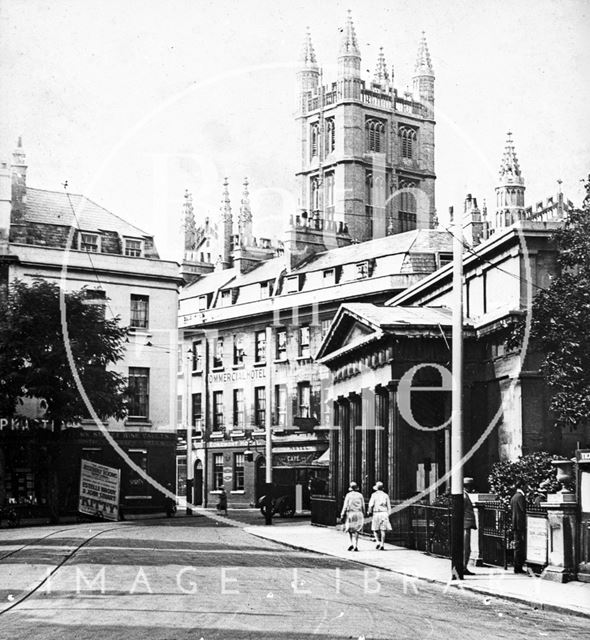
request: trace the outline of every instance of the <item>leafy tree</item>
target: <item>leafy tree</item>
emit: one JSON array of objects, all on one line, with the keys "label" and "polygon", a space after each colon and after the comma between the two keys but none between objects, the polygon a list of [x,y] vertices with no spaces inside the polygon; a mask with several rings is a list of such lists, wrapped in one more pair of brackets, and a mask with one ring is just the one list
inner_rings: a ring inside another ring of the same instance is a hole
[{"label": "leafy tree", "polygon": [[[554,234],[558,252],[557,262],[558,272],[547,289],[540,290],[533,299],[530,338],[545,356],[540,371],[553,392],[550,407],[554,413],[556,425],[573,429],[590,417],[590,334],[588,330],[590,323],[590,175],[586,184],[586,194],[582,208],[569,213],[563,227]],[[522,339],[524,323],[518,326],[511,342],[513,347]]]},{"label": "leafy tree", "polygon": [[497,462],[492,465],[491,473],[488,478],[491,491],[498,495],[499,500],[507,507],[515,490],[516,482],[521,479],[526,485],[524,489],[527,500],[529,504],[533,503],[536,496],[559,491],[561,486],[556,477],[556,471],[551,461],[558,458],[545,452],[536,452],[523,456],[514,462],[504,461]]},{"label": "leafy tree", "polygon": [[[12,282],[3,305],[7,312],[0,320],[0,409],[4,415],[12,415],[19,397],[43,398],[47,405],[46,419],[58,424],[67,422],[74,423],[89,416],[85,403],[78,390],[67,354],[61,318],[59,286],[54,283],[38,279],[29,285],[21,281]],[[97,414],[103,418],[112,417],[121,418],[125,416],[126,382],[124,376],[108,368],[123,356],[126,330],[119,326],[119,319],[105,319],[100,305],[90,304],[85,291],[67,292],[64,297],[68,339],[74,364],[84,389]]]},{"label": "leafy tree", "polygon": [[[47,408],[44,418],[53,424],[54,432],[45,433],[44,446],[38,447],[36,465],[46,470],[48,501],[51,519],[57,522],[59,501],[60,429],[64,423],[77,423],[90,415],[77,386],[66,350],[66,334],[62,326],[60,290],[57,284],[39,279],[30,284],[15,280],[4,293],[0,303],[5,312],[0,318],[0,415],[14,415],[16,405],[22,397],[43,399]],[[105,320],[103,309],[90,301],[85,290],[65,293],[63,301],[67,328],[67,343],[71,348],[71,356],[82,385],[97,415],[104,419],[110,417],[121,418],[125,416],[127,386],[125,378],[111,368],[123,355],[126,329],[119,326],[119,318]]]}]

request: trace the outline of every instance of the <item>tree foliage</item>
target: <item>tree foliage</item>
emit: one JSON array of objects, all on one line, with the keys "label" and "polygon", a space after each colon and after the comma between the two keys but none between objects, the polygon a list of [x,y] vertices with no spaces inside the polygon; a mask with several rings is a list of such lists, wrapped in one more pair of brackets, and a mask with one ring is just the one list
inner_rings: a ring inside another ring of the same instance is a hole
[{"label": "tree foliage", "polygon": [[[57,284],[39,279],[30,284],[18,280],[11,284],[1,303],[6,312],[0,319],[0,409],[3,415],[12,415],[19,397],[43,398],[47,405],[46,420],[75,423],[90,416],[76,383],[67,355],[61,317],[60,290]],[[126,330],[119,326],[119,318],[105,320],[102,306],[92,304],[84,290],[65,293],[64,297],[68,339],[75,368],[85,391],[96,413],[102,418],[112,417],[121,418],[125,416],[127,384],[123,376],[109,368],[123,356]]]},{"label": "tree foliage", "polygon": [[[553,393],[550,406],[558,426],[574,429],[590,417],[590,303],[590,175],[586,184],[586,195],[582,208],[569,213],[563,227],[556,232],[554,237],[558,251],[557,263],[558,272],[547,289],[540,290],[533,299],[530,338],[545,356],[540,370]],[[522,324],[516,332],[522,336],[523,328]]]},{"label": "tree foliage", "polygon": [[527,485],[523,488],[528,502],[532,503],[536,495],[556,492],[560,490],[561,486],[557,480],[555,467],[551,464],[552,460],[558,458],[545,452],[536,452],[523,456],[514,462],[502,461],[493,464],[488,480],[491,492],[497,494],[499,499],[507,507],[514,492],[517,481],[521,480]]}]

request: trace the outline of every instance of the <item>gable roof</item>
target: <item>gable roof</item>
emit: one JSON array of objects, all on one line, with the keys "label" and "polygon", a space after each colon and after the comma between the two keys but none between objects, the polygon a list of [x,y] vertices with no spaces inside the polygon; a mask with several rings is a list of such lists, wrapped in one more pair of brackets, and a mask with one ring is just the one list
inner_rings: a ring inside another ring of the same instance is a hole
[{"label": "gable roof", "polygon": [[[446,307],[387,307],[379,306],[369,303],[352,303],[342,305],[333,320],[316,356],[317,360],[325,363],[344,354],[381,338],[386,334],[395,334],[406,335],[413,332],[428,329],[433,329],[443,337],[445,329],[450,329],[452,320],[452,310]],[[364,336],[358,337],[349,343],[343,344],[350,332],[349,326],[355,322],[362,324],[372,330]]]},{"label": "gable roof", "polygon": [[115,232],[122,236],[141,237],[151,238],[153,236],[133,225],[82,195],[27,187],[26,192],[26,200],[25,219],[30,222],[68,226],[79,228],[84,231],[110,231]]}]

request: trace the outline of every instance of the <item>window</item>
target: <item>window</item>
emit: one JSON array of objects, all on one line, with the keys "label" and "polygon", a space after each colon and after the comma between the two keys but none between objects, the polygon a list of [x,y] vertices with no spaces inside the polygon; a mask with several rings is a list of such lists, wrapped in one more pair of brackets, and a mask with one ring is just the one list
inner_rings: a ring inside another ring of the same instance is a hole
[{"label": "window", "polygon": [[366,150],[370,152],[380,153],[385,151],[384,139],[385,127],[382,121],[371,118],[366,120],[365,126],[366,142]]},{"label": "window", "polygon": [[124,239],[124,255],[131,257],[142,257],[142,241],[135,239]]},{"label": "window", "polygon": [[128,413],[129,419],[138,419],[147,420],[149,416],[149,368],[139,367],[129,367],[129,392]]},{"label": "window", "polygon": [[266,390],[264,386],[260,387],[255,387],[255,426],[259,428],[264,428],[266,425]]},{"label": "window", "polygon": [[286,285],[286,293],[294,293],[299,291],[300,283],[299,276],[292,276],[287,278]]},{"label": "window", "polygon": [[221,291],[220,302],[220,306],[223,307],[230,306],[232,301],[231,294],[231,290],[227,289],[228,290],[223,290]]},{"label": "window", "polygon": [[183,343],[178,343],[177,354],[177,373],[183,373],[183,349],[184,347]]},{"label": "window", "polygon": [[320,211],[320,180],[316,177],[312,177],[310,185],[310,207],[311,211]]},{"label": "window", "polygon": [[244,398],[244,393],[243,389],[234,389],[233,394],[233,421],[234,427],[240,430],[244,429],[245,425]]},{"label": "window", "polygon": [[261,286],[260,293],[261,299],[264,299],[272,297],[274,290],[274,284],[272,280],[260,283],[260,288]]},{"label": "window", "polygon": [[[126,465],[127,475],[126,497],[132,496],[139,497],[149,496],[150,493],[147,481],[135,471],[130,468]],[[147,450],[143,449],[129,449],[128,454],[131,460],[143,471],[148,474],[148,457]]]},{"label": "window", "polygon": [[80,250],[90,252],[99,252],[99,241],[98,234],[86,233],[80,233]]},{"label": "window", "polygon": [[310,412],[311,390],[309,382],[302,382],[298,384],[298,413],[299,417],[304,418],[310,418]]},{"label": "window", "polygon": [[192,426],[198,428],[202,428],[202,393],[193,393],[191,399],[191,422]]},{"label": "window", "polygon": [[218,491],[224,483],[223,478],[223,453],[217,453],[213,455],[213,489]]},{"label": "window", "polygon": [[276,334],[276,359],[283,361],[287,359],[287,334],[286,330],[279,330]]},{"label": "window", "polygon": [[103,320],[105,319],[106,293],[104,290],[98,289],[93,290],[91,289],[85,289],[85,297],[84,304],[92,305],[96,308],[98,316]]},{"label": "window", "polygon": [[439,266],[442,267],[452,262],[453,260],[453,253],[441,252],[438,254],[439,260]]},{"label": "window", "polygon": [[244,357],[243,338],[243,334],[235,334],[233,337],[233,366],[240,366],[244,364]]},{"label": "window", "polygon": [[207,296],[199,296],[198,301],[198,310],[201,311],[206,310],[208,305],[207,304]]},{"label": "window", "polygon": [[149,297],[144,295],[131,294],[130,303],[130,326],[134,328],[148,329],[149,313]]},{"label": "window", "polygon": [[416,201],[414,191],[416,188],[416,182],[406,180],[399,183],[399,210],[400,232],[410,231],[417,228]]},{"label": "window", "polygon": [[275,422],[276,426],[284,427],[286,426],[287,408],[287,390],[286,385],[275,385],[275,405],[276,409]]},{"label": "window", "polygon": [[335,270],[333,269],[328,269],[323,271],[323,282],[324,286],[328,286],[336,284],[335,283]]},{"label": "window", "polygon": [[213,359],[213,368],[223,368],[224,364],[224,337],[218,337],[215,341],[215,349]]},{"label": "window", "polygon": [[329,172],[331,173],[326,173],[324,182],[325,186],[325,203],[329,213],[333,213],[334,201],[334,187],[335,183],[334,172]]},{"label": "window", "polygon": [[399,128],[398,135],[400,144],[401,158],[412,159],[414,155],[414,150],[417,137],[417,133],[415,129],[406,126],[402,126]]},{"label": "window", "polygon": [[213,428],[218,431],[224,429],[224,418],[223,395],[223,391],[213,391],[213,407],[214,411],[213,420]]},{"label": "window", "polygon": [[233,489],[237,491],[244,489],[244,467],[245,457],[244,453],[234,453],[233,476]]},{"label": "window", "polygon": [[319,137],[319,124],[317,122],[310,124],[310,154],[312,158],[318,155]]},{"label": "window", "polygon": [[264,363],[266,360],[266,331],[258,331],[255,335],[255,363]]},{"label": "window", "polygon": [[299,356],[303,358],[310,358],[310,326],[303,326],[299,328]]},{"label": "window", "polygon": [[329,154],[335,150],[335,121],[334,117],[330,117],[325,119],[326,153]]},{"label": "window", "polygon": [[368,261],[362,261],[364,262],[357,263],[356,268],[357,266],[357,279],[360,279],[369,277],[369,265]]},{"label": "window", "polygon": [[203,345],[201,340],[193,341],[192,346],[192,370],[196,372],[202,371],[203,367]]},{"label": "window", "polygon": [[331,326],[332,321],[330,319],[326,320],[322,320],[321,323],[321,335],[322,339],[326,336]]}]

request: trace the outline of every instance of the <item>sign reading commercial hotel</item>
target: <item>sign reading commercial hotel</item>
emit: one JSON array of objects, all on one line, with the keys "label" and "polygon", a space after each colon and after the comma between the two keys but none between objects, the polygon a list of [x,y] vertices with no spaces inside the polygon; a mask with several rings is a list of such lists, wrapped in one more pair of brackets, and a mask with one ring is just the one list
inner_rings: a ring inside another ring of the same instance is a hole
[{"label": "sign reading commercial hotel", "polygon": [[259,368],[247,368],[235,370],[231,372],[214,372],[208,374],[208,383],[223,383],[240,381],[265,379],[266,375],[266,372],[264,368],[257,367]]},{"label": "sign reading commercial hotel", "polygon": [[81,459],[81,465],[79,499],[79,505],[78,509],[80,513],[91,515],[114,521],[118,520],[119,512],[120,470],[103,465],[87,460]]}]

